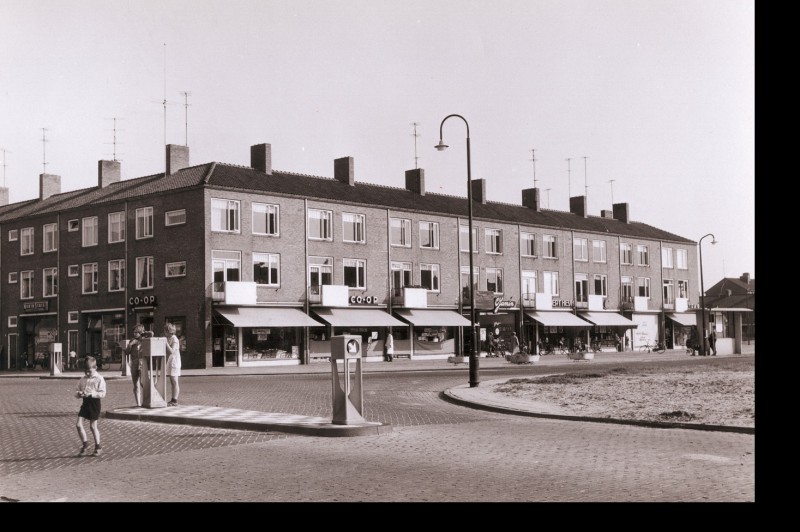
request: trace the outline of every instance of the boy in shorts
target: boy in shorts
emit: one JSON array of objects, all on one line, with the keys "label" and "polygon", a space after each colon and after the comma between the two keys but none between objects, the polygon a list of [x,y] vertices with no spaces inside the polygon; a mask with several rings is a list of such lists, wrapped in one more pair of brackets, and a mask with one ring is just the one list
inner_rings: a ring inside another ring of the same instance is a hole
[{"label": "boy in shorts", "polygon": [[101,411],[101,398],[106,397],[106,384],[104,378],[97,371],[97,360],[90,356],[86,358],[85,374],[78,383],[75,397],[83,400],[78,415],[76,427],[82,442],[82,447],[77,456],[85,456],[89,454],[87,434],[84,429],[82,419],[90,420],[90,428],[94,438],[95,444],[93,456],[98,456],[102,453],[98,423]]}]

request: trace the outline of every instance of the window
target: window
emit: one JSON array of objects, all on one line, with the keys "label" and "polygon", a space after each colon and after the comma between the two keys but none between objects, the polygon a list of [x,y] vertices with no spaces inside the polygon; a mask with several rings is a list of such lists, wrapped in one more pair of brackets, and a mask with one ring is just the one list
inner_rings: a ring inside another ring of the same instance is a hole
[{"label": "window", "polygon": [[592,245],[593,258],[593,262],[598,263],[603,263],[607,262],[606,245],[606,241],[602,240],[593,240]]},{"label": "window", "polygon": [[95,217],[87,217],[82,219],[82,247],[98,246],[98,217],[94,216]]},{"label": "window", "polygon": [[673,268],[673,252],[672,248],[665,247],[661,249],[662,268]]},{"label": "window", "polygon": [[535,234],[526,232],[521,232],[521,254],[524,256],[528,256],[532,257],[535,256]]},{"label": "window", "polygon": [[67,226],[68,232],[75,232],[79,230],[80,228],[80,224],[79,220],[75,219],[73,219],[68,221]]},{"label": "window", "polygon": [[153,289],[154,273],[154,261],[152,256],[136,257],[136,289]]},{"label": "window", "polygon": [[472,284],[470,280],[469,266],[461,266],[460,272],[461,286],[465,288],[470,288],[471,284],[477,286],[479,283],[479,267],[473,267]]},{"label": "window", "polygon": [[620,251],[621,257],[620,259],[622,264],[633,265],[632,250],[632,245],[628,243],[620,243]]},{"label": "window", "polygon": [[165,264],[165,277],[167,278],[186,277],[186,261],[180,261],[178,262],[171,262]]},{"label": "window", "polygon": [[554,296],[559,296],[559,276],[558,272],[550,271],[543,271],[543,289],[544,293],[548,293]]},{"label": "window", "polygon": [[18,230],[14,229],[15,230],[9,230],[8,235],[8,240],[9,242],[18,240]]},{"label": "window", "polygon": [[407,247],[411,247],[411,221],[407,219],[390,218],[390,242],[392,246]]},{"label": "window", "polygon": [[420,248],[427,249],[439,249],[439,224],[435,222],[420,221],[419,224],[419,242]]},{"label": "window", "polygon": [[[67,313],[68,323],[78,323],[79,319],[79,312],[77,311],[70,311]],[[74,345],[76,344],[72,344],[70,345]]]},{"label": "window", "polygon": [[79,275],[79,265],[69,265],[68,268],[68,276],[71,277],[78,277]]},{"label": "window", "polygon": [[574,260],[579,261],[588,261],[588,240],[584,238],[573,238]]},{"label": "window", "polygon": [[343,213],[342,215],[343,227],[343,242],[360,243],[365,243],[365,216],[361,214]]},{"label": "window", "polygon": [[8,282],[10,284],[16,284],[18,281],[18,272],[11,272],[9,273]]},{"label": "window", "polygon": [[126,237],[126,227],[125,212],[108,213],[108,243],[113,243],[124,242]]},{"label": "window", "polygon": [[676,249],[676,260],[677,268],[684,270],[688,269],[688,255],[687,250],[681,249]]},{"label": "window", "polygon": [[136,208],[136,239],[153,238],[153,207]]},{"label": "window", "polygon": [[20,230],[20,255],[32,255],[34,252],[34,228],[30,227],[28,228],[24,228]]},{"label": "window", "polygon": [[252,203],[252,232],[256,234],[274,236],[279,236],[279,206],[270,204]]},{"label": "window", "polygon": [[308,209],[308,223],[309,239],[316,240],[332,240],[332,215],[331,211],[325,211],[313,209]]},{"label": "window", "polygon": [[677,286],[678,290],[677,297],[682,298],[688,298],[688,280],[677,280]]},{"label": "window", "polygon": [[596,295],[607,296],[607,275],[601,274],[594,274],[594,294]]},{"label": "window", "polygon": [[361,259],[344,259],[343,264],[344,284],[350,288],[359,289],[366,289],[366,261]]},{"label": "window", "polygon": [[537,271],[530,271],[522,270],[522,299],[525,301],[531,302],[535,301],[535,295],[537,291]]},{"label": "window", "polygon": [[241,262],[241,253],[238,251],[212,250],[212,273],[214,283],[221,283],[229,281],[236,282],[240,280]]},{"label": "window", "polygon": [[280,273],[280,255],[276,254],[262,253],[253,253],[253,280],[258,284],[265,285],[278,286],[280,283],[279,271]]},{"label": "window", "polygon": [[650,298],[650,278],[638,277],[637,280],[637,296],[642,297]]},{"label": "window", "polygon": [[8,327],[13,328],[13,327],[17,327],[18,317],[16,316],[9,316],[8,319]]},{"label": "window", "polygon": [[58,239],[57,224],[53,223],[54,224],[47,224],[43,225],[43,252],[45,253],[57,251],[58,247]]},{"label": "window", "polygon": [[58,269],[54,267],[43,269],[43,297],[54,297],[58,295]]},{"label": "window", "polygon": [[395,293],[398,293],[401,288],[412,284],[412,267],[411,263],[405,262],[391,262],[392,287],[395,289]]},{"label": "window", "polygon": [[424,264],[420,264],[420,285],[430,291],[436,292],[440,292],[440,269],[438,264]]},{"label": "window", "polygon": [[485,247],[486,253],[491,254],[502,254],[502,231],[497,229],[485,229]]},{"label": "window", "polygon": [[182,225],[186,223],[186,209],[181,209],[179,210],[169,211],[165,213],[165,226],[169,226]]},{"label": "window", "polygon": [[309,286],[331,285],[333,282],[332,278],[333,272],[333,262],[332,258],[326,257],[309,257]]},{"label": "window", "polygon": [[33,290],[34,271],[21,271],[20,274],[20,299],[31,299],[34,297]]},{"label": "window", "polygon": [[92,294],[98,292],[98,264],[96,263],[82,264],[82,294]]},{"label": "window", "polygon": [[112,260],[108,262],[108,291],[113,292],[124,291],[126,284],[126,265],[125,260],[120,259],[118,260]]},{"label": "window", "polygon": [[499,268],[486,268],[486,290],[498,294],[503,292],[503,270]]},{"label": "window", "polygon": [[674,281],[671,279],[663,279],[663,304],[671,305],[675,303],[675,292]]},{"label": "window", "polygon": [[633,302],[633,281],[631,277],[627,276],[623,276],[621,279],[621,294],[622,302]]},{"label": "window", "polygon": [[236,200],[216,199],[211,198],[211,227],[212,231],[221,232],[239,232],[240,216],[240,202]]},{"label": "window", "polygon": [[557,242],[556,240],[556,236],[552,235],[543,235],[543,247],[544,245],[543,254],[544,258],[557,258],[557,250],[556,246]]},{"label": "window", "polygon": [[638,265],[641,266],[649,266],[649,256],[648,247],[644,245],[637,245],[637,249]]},{"label": "window", "polygon": [[[469,229],[468,225],[460,225],[459,230],[459,244],[461,252],[469,252]],[[477,229],[473,225],[472,233],[473,253],[477,253],[478,249],[477,233]]]},{"label": "window", "polygon": [[575,274],[575,300],[577,304],[579,302],[583,303],[588,302],[588,274]]}]

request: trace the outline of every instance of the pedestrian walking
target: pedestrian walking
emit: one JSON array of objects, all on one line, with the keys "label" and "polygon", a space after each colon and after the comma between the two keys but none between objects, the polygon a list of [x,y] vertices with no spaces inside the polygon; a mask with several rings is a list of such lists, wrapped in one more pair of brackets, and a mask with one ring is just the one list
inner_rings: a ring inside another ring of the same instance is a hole
[{"label": "pedestrian walking", "polygon": [[486,338],[486,343],[487,357],[495,357],[495,340],[493,332],[489,331]]},{"label": "pedestrian walking", "polygon": [[106,384],[104,378],[97,371],[97,363],[95,357],[87,357],[85,367],[85,374],[78,383],[75,397],[83,400],[78,415],[76,426],[82,445],[77,456],[85,456],[89,454],[87,434],[83,426],[83,419],[88,420],[95,444],[93,456],[98,456],[102,453],[100,435],[98,424],[101,411],[101,399],[106,396]]},{"label": "pedestrian walking", "polygon": [[708,338],[710,353],[713,357],[717,355],[716,344],[716,335],[714,330],[712,329],[709,333]]},{"label": "pedestrian walking", "polygon": [[180,391],[179,382],[179,378],[181,374],[180,341],[176,335],[176,328],[174,324],[167,322],[164,327],[164,335],[167,339],[166,350],[167,355],[166,374],[170,380],[172,394],[171,399],[168,403],[168,406],[176,406],[178,403],[178,399]]},{"label": "pedestrian walking", "polygon": [[511,342],[511,347],[512,349],[511,354],[515,354],[520,352],[520,343],[516,333],[515,331],[512,335]]},{"label": "pedestrian walking", "polygon": [[68,369],[76,369],[77,367],[77,353],[73,350],[71,350],[68,355]]},{"label": "pedestrian walking", "polygon": [[384,360],[389,362],[393,362],[394,346],[393,340],[393,336],[391,332],[387,332],[384,344]]}]

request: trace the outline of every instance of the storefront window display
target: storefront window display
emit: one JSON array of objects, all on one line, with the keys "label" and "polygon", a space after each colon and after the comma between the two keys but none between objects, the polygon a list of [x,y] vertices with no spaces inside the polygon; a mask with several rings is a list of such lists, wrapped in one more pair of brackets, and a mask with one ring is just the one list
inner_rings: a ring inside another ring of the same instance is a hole
[{"label": "storefront window display", "polygon": [[291,359],[298,359],[302,350],[302,328],[296,327],[260,327],[256,328],[242,328],[242,362],[258,360]]},{"label": "storefront window display", "polygon": [[434,354],[455,354],[455,338],[457,327],[439,327],[421,327],[415,328],[414,332],[415,336],[414,341],[414,353],[417,355]]}]

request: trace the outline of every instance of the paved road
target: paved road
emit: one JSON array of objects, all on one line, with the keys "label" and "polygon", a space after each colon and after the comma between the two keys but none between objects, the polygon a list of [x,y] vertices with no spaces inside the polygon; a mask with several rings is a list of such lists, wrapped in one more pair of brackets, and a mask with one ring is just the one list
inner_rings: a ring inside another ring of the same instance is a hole
[{"label": "paved road", "polygon": [[[103,419],[101,425],[105,455],[97,458],[75,458],[79,442],[74,426],[78,402],[72,398],[74,379],[0,378],[0,497],[29,501],[151,501],[156,492],[160,501],[534,501],[585,502],[755,501],[755,440],[754,435],[642,427],[530,418],[469,409],[443,401],[441,391],[463,384],[465,371],[382,371],[388,364],[365,374],[365,419],[392,424],[391,433],[351,438],[328,438]],[[183,379],[182,402],[314,416],[330,415],[330,372],[236,376],[198,375]],[[104,410],[130,405],[132,396],[128,379],[109,380]],[[481,378],[498,378],[508,372],[543,372],[545,367],[496,371],[487,366]]]}]

